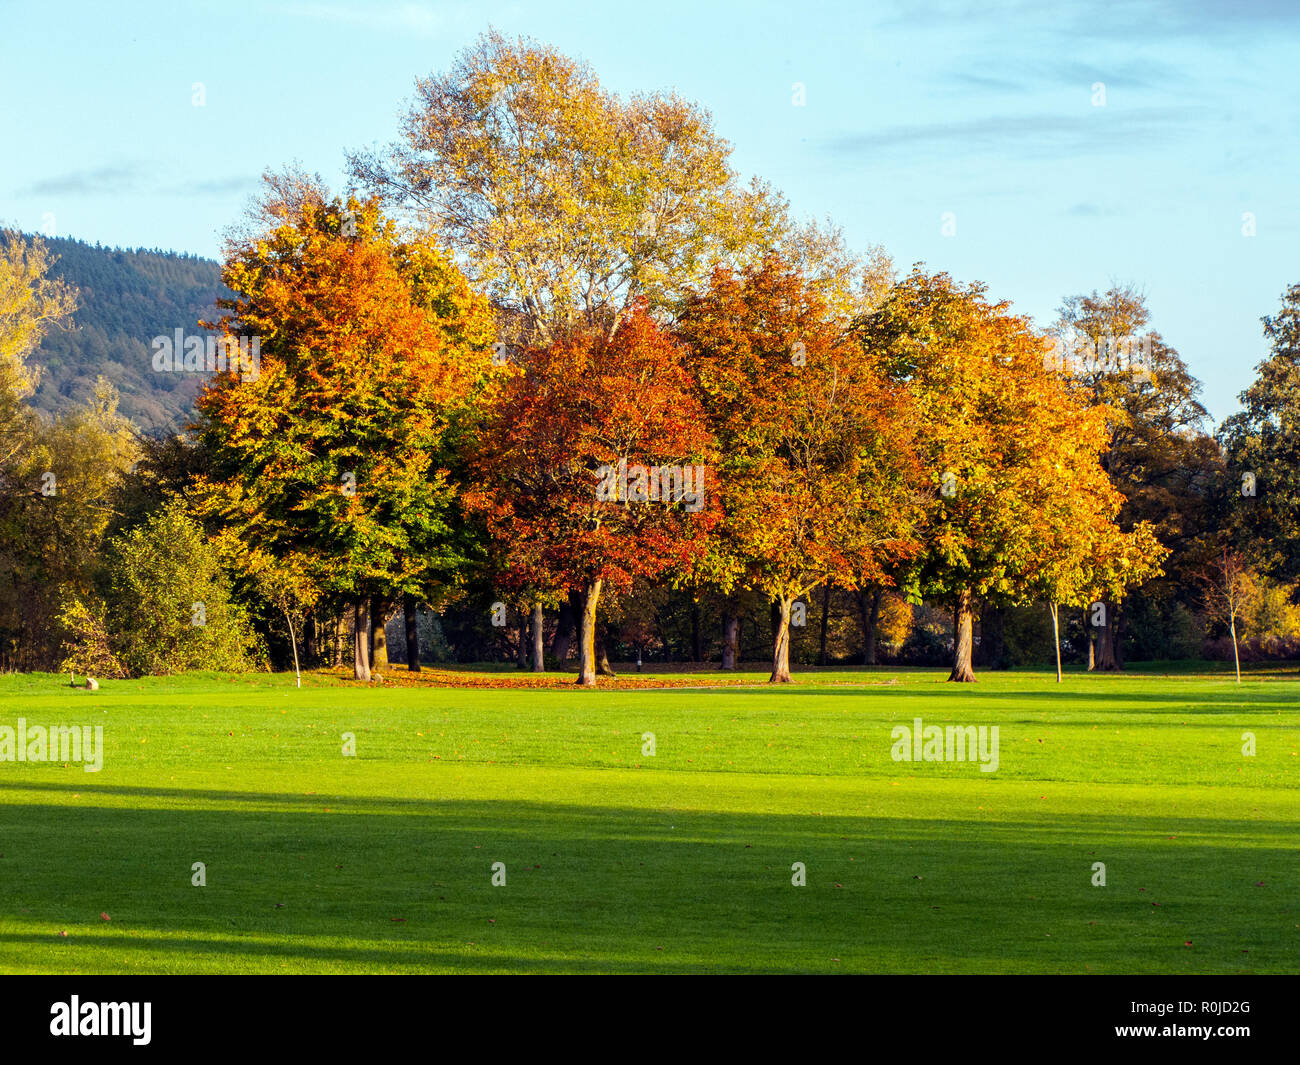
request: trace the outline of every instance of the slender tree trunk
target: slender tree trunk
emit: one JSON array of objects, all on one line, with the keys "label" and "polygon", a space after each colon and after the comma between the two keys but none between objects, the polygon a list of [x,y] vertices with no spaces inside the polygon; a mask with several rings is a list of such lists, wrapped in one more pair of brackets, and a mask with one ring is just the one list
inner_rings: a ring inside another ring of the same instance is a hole
[{"label": "slender tree trunk", "polygon": [[1060,647],[1059,624],[1059,610],[1057,602],[1050,602],[1049,607],[1053,624],[1055,652],[1056,658],[1056,676],[1058,684],[1062,682],[1062,673]]},{"label": "slender tree trunk", "polygon": [[966,683],[975,681],[972,665],[973,635],[973,612],[972,597],[969,590],[963,589],[957,596],[954,606],[954,655],[953,666],[948,681]]},{"label": "slender tree trunk", "polygon": [[413,595],[407,594],[403,600],[403,611],[407,664],[408,672],[421,672],[419,649],[417,603]]},{"label": "slender tree trunk", "polygon": [[877,664],[877,629],[884,591],[882,587],[874,586],[869,594],[861,589],[856,593],[863,629],[864,641],[863,666],[873,666]]},{"label": "slender tree trunk", "polygon": [[354,655],[354,679],[369,682],[371,677],[369,650],[370,638],[370,601],[363,598],[354,602],[353,631]]},{"label": "slender tree trunk", "polygon": [[386,633],[386,624],[388,615],[391,609],[391,602],[375,596],[371,602],[371,612],[370,621],[373,633],[373,650],[370,662],[371,668],[375,670],[387,670],[389,666]]},{"label": "slender tree trunk", "polygon": [[1237,683],[1241,683],[1240,665],[1239,661],[1237,637],[1235,626],[1235,614],[1230,617],[1230,627],[1234,651],[1234,663]]},{"label": "slender tree trunk", "polygon": [[532,614],[532,668],[534,672],[545,672],[544,655],[544,613],[541,601],[534,603]]},{"label": "slender tree trunk", "polygon": [[296,680],[296,686],[301,689],[301,677],[296,637],[293,622],[288,609],[285,609],[284,612],[291,637],[291,645],[292,643]]},{"label": "slender tree trunk", "polygon": [[1096,653],[1095,666],[1098,671],[1115,671],[1119,668],[1115,655],[1115,604],[1103,602],[1105,624],[1096,628]]},{"label": "slender tree trunk", "polygon": [[735,670],[737,666],[739,643],[740,617],[729,609],[724,615],[723,624],[722,669],[727,670]]},{"label": "slender tree trunk", "polygon": [[823,586],[818,663],[823,667],[828,664],[827,648],[828,626],[829,608],[831,592],[831,586],[829,582]]},{"label": "slender tree trunk", "polygon": [[595,688],[597,671],[595,640],[596,634],[596,616],[599,597],[603,581],[597,579],[588,584],[581,594],[581,610],[579,614],[579,639],[578,674],[577,685]]},{"label": "slender tree trunk", "polygon": [[1085,610],[1084,619],[1084,630],[1087,635],[1087,671],[1091,672],[1096,670],[1096,628],[1091,625],[1091,608]]},{"label": "slender tree trunk", "polygon": [[789,669],[790,623],[791,608],[795,597],[781,596],[774,604],[777,622],[773,648],[773,661],[772,672],[769,678],[769,683],[791,683],[792,679]]}]

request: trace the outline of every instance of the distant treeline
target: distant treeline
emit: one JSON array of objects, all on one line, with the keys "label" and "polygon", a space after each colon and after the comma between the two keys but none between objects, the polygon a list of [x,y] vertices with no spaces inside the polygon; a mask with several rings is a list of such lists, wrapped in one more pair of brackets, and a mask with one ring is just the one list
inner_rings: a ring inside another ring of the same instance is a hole
[{"label": "distant treeline", "polygon": [[180,428],[190,416],[194,399],[205,378],[194,374],[157,374],[150,365],[150,339],[182,328],[188,333],[199,333],[198,321],[215,315],[215,300],[230,293],[221,285],[219,264],[199,256],[160,250],[110,248],[68,238],[45,238],[48,249],[57,259],[49,274],[76,287],[80,297],[71,329],[50,329],[31,361],[43,368],[31,405],[50,414],[64,413],[91,400],[97,377],[105,377],[118,389],[121,413],[147,432]]}]

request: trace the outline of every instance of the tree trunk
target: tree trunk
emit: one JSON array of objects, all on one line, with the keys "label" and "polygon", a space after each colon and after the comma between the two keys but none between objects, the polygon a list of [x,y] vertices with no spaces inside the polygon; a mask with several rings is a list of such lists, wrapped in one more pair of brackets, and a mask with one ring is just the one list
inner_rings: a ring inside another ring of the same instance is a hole
[{"label": "tree trunk", "polygon": [[1114,604],[1103,601],[1105,625],[1095,627],[1096,639],[1096,649],[1095,668],[1099,671],[1115,671],[1119,668],[1115,655],[1115,615]]},{"label": "tree trunk", "polygon": [[369,682],[371,678],[369,651],[370,639],[370,600],[362,598],[354,602],[353,619],[354,667],[354,679]]},{"label": "tree trunk", "polygon": [[[864,639],[863,666],[873,666],[877,664],[877,655],[876,642],[878,621],[884,594],[884,587],[874,586],[869,597],[866,591],[860,590],[856,592],[863,629]],[[871,604],[868,608],[868,598]]]},{"label": "tree trunk", "polygon": [[373,633],[373,649],[370,661],[371,668],[375,670],[388,670],[389,664],[386,636],[386,621],[391,608],[391,602],[374,596],[370,605],[371,612],[370,621]]},{"label": "tree trunk", "polygon": [[292,618],[287,608],[285,608],[284,613],[289,630],[292,645],[296,679],[296,686],[301,689],[301,676],[296,637]]},{"label": "tree trunk", "polygon": [[581,597],[579,593],[573,592],[560,608],[553,646],[553,652],[562,670],[570,657],[577,620],[581,614]]},{"label": "tree trunk", "polygon": [[581,686],[596,687],[596,669],[597,671],[595,640],[596,632],[596,613],[602,582],[599,578],[588,584],[581,594],[581,610],[579,614],[579,635],[578,678],[576,683]]},{"label": "tree trunk", "polygon": [[818,662],[820,666],[828,666],[827,645],[829,606],[832,586],[828,583],[823,586],[821,623],[820,628],[819,653]]},{"label": "tree trunk", "polygon": [[544,655],[544,613],[541,601],[534,603],[532,614],[532,668],[534,672],[545,672]]},{"label": "tree trunk", "polygon": [[1087,639],[1087,671],[1091,672],[1096,669],[1096,629],[1091,624],[1090,609],[1086,609],[1084,615],[1084,629]]},{"label": "tree trunk", "polygon": [[729,610],[724,614],[723,626],[722,669],[727,670],[735,670],[737,666],[739,643],[740,617]]},{"label": "tree trunk", "polygon": [[407,593],[403,600],[403,609],[407,664],[408,672],[421,672],[419,652],[417,603],[414,596]]},{"label": "tree trunk", "polygon": [[1052,601],[1049,605],[1053,625],[1055,653],[1056,657],[1056,675],[1058,684],[1062,682],[1062,672],[1061,665],[1058,604]]},{"label": "tree trunk", "polygon": [[789,670],[790,622],[791,608],[795,598],[782,596],[772,604],[777,617],[776,631],[773,646],[773,661],[772,672],[769,678],[769,683],[792,683],[792,678]]},{"label": "tree trunk", "polygon": [[1236,681],[1239,685],[1241,681],[1240,666],[1239,659],[1237,637],[1235,626],[1235,615],[1230,616],[1230,629],[1233,642],[1234,654],[1234,663],[1236,675]]},{"label": "tree trunk", "polygon": [[953,667],[948,680],[952,682],[968,683],[976,680],[972,667],[973,634],[973,612],[972,597],[969,590],[964,589],[958,594],[954,607],[954,652]]}]

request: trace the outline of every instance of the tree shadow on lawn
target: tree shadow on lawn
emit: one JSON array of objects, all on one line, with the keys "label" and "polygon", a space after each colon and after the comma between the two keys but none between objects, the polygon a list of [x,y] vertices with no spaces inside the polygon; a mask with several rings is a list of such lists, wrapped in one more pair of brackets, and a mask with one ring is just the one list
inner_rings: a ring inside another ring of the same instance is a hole
[{"label": "tree shadow on lawn", "polygon": [[[1162,704],[1168,713],[1186,713],[1190,708],[1199,713],[1235,713],[1258,710],[1275,704],[1300,706],[1300,684],[1291,690],[1274,688],[1250,694],[1232,691],[1216,692],[1185,688],[1162,693],[1149,692],[1065,689],[1024,690],[991,688],[980,689],[969,685],[949,685],[924,688],[899,686],[829,687],[773,685],[744,689],[744,696],[779,697],[784,700],[814,697],[837,697],[921,700],[933,703],[949,695],[953,706],[984,702],[1027,701],[1057,704],[1074,704],[1076,708],[1103,706],[1109,711],[1123,713],[1135,709],[1130,704]],[[726,688],[703,688],[691,694],[706,697],[742,694]],[[1142,713],[1161,712],[1143,708]]]},{"label": "tree shadow on lawn", "polygon": [[[1085,964],[1128,971],[1223,971],[1249,966],[1255,971],[1295,969],[1295,822],[1190,817],[1041,814],[1020,820],[909,818],[902,798],[896,816],[735,813],[497,800],[414,801],[397,797],[311,796],[318,809],[207,809],[207,799],[267,807],[305,804],[304,795],[95,786],[93,793],[188,801],[181,809],[0,804],[0,969],[15,968],[4,956],[51,971],[226,971],[405,971],[409,970],[626,972],[965,971],[1083,971]],[[1107,862],[1108,887],[1091,886],[1094,861]],[[207,887],[191,886],[191,865],[206,862]],[[807,887],[791,886],[793,862],[806,863]],[[493,862],[506,863],[507,885],[492,887]],[[29,783],[4,788],[61,791],[70,785]],[[1183,949],[1185,939],[1202,944],[1196,956]]]}]

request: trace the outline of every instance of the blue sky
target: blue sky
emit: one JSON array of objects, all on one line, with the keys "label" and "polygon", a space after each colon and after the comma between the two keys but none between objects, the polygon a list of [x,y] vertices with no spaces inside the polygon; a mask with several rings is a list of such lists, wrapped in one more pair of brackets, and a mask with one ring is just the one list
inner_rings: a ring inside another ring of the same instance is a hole
[{"label": "blue sky", "polygon": [[[1145,288],[1155,325],[1205,383],[1204,401],[1217,420],[1231,413],[1266,349],[1258,318],[1276,310],[1283,287],[1300,279],[1296,248],[1300,230],[1300,4],[1283,0],[1155,2],[725,3],[463,3],[329,0],[307,3],[0,2],[0,223],[111,244],[169,248],[217,256],[222,230],[239,218],[263,171],[296,161],[341,186],[345,150],[392,141],[415,78],[444,67],[486,27],[530,35],[588,60],[606,86],[621,91],[673,88],[710,108],[742,174],[759,173],[783,190],[800,213],[835,218],[855,246],[882,243],[903,271],[914,262],[979,281],[1045,326],[1065,295],[1130,280]],[[793,105],[795,82],[805,85],[806,106]],[[1256,236],[1242,235],[1246,212],[1253,214]],[[946,212],[955,215],[955,235],[943,235]],[[203,85],[204,106],[194,106],[195,82]]]}]

